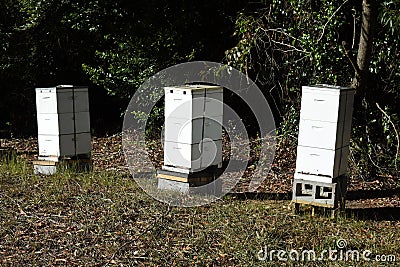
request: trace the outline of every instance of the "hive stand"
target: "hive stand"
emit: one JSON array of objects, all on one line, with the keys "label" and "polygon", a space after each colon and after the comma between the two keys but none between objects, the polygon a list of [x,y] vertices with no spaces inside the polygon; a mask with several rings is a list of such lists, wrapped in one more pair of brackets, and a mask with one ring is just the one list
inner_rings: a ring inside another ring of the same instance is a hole
[{"label": "hive stand", "polygon": [[314,216],[315,207],[321,207],[330,209],[332,217],[336,216],[335,215],[335,211],[340,207],[341,211],[345,209],[345,198],[347,191],[347,185],[348,179],[346,175],[342,175],[342,176],[335,178],[332,183],[321,182],[317,181],[311,181],[299,179],[294,179],[293,186],[292,201],[294,210],[293,211],[295,214],[299,212],[300,204],[310,205],[312,209],[312,216]]},{"label": "hive stand", "polygon": [[54,174],[58,171],[67,170],[72,170],[76,172],[87,172],[91,170],[92,168],[92,161],[89,157],[89,159],[64,159],[57,161],[41,160],[33,161],[34,169],[34,173],[37,174],[53,175]]},{"label": "hive stand", "polygon": [[162,190],[171,190],[176,191],[181,193],[192,194],[192,193],[199,194],[203,194],[214,195],[222,193],[222,181],[219,179],[217,179],[222,172],[221,169],[215,166],[212,166],[202,171],[193,173],[185,173],[167,170],[157,170],[158,188]]}]

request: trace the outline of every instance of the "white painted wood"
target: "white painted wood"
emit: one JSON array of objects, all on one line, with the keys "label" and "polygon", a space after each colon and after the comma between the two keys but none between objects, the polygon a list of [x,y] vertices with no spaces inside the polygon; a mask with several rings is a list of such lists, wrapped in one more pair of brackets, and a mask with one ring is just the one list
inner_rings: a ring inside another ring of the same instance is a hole
[{"label": "white painted wood", "polygon": [[64,113],[60,114],[54,113],[56,114],[39,113],[37,114],[38,130],[38,135],[51,135],[70,134],[74,134],[74,113]]},{"label": "white painted wood", "polygon": [[203,126],[203,118],[198,118],[193,120],[180,118],[168,117],[165,122],[165,141],[174,142],[178,142],[188,144],[198,143],[202,140]]},{"label": "white painted wood", "polygon": [[341,149],[332,150],[308,147],[297,146],[296,172],[307,174],[318,175],[334,178],[341,175],[346,173],[340,168],[341,156]]},{"label": "white painted wood", "polygon": [[301,146],[321,148],[334,150],[342,147],[343,143],[342,136],[343,122],[339,123],[319,121],[307,120],[300,120],[299,128],[298,145]]},{"label": "white painted wood", "polygon": [[354,96],[354,90],[350,88],[339,87],[326,85],[317,85],[313,86],[303,86],[302,91],[302,96],[299,131],[296,166],[296,175],[309,175],[315,177],[335,178],[346,173],[347,165],[347,159],[349,152],[349,147]]},{"label": "white painted wood", "polygon": [[[332,122],[339,122],[339,102],[340,96],[339,94],[315,93],[303,92],[302,96],[300,118],[303,119]],[[343,108],[345,105],[343,102]]]},{"label": "white painted wood", "polygon": [[201,165],[201,157],[200,159],[201,151],[201,144],[189,144],[169,142],[165,142],[164,147],[164,165],[169,165],[178,167],[182,167],[194,170],[199,169]]},{"label": "white painted wood", "polygon": [[301,118],[302,119],[336,122],[344,120],[345,114],[352,114],[345,111],[350,109],[352,109],[353,102],[351,101],[347,104],[347,97],[352,97],[354,94],[354,89],[345,87],[340,87],[325,85],[317,85],[313,86],[303,86],[302,89]]},{"label": "white painted wood", "polygon": [[57,87],[45,88],[36,88],[36,99],[37,109],[38,131],[39,156],[51,157],[74,156],[78,154],[90,154],[91,148],[90,122],[88,88],[69,85],[62,85]]},{"label": "white painted wood", "polygon": [[58,156],[56,157],[65,156],[71,156],[75,155],[74,134],[67,135],[38,135],[39,155],[42,156]]},{"label": "white painted wood", "polygon": [[58,87],[44,88],[36,88],[36,99],[37,113],[40,114],[68,113],[77,112],[88,112],[89,110],[88,88],[84,87],[62,86],[56,86]]},{"label": "white painted wood", "polygon": [[51,135],[73,134],[75,130],[76,133],[90,132],[90,117],[89,112],[80,112],[78,113],[73,113],[51,114],[37,114],[38,128],[38,134]]},{"label": "white painted wood", "polygon": [[334,181],[334,178],[325,176],[321,176],[317,175],[306,174],[295,172],[294,177],[294,179],[296,179],[308,181],[320,182],[331,183]]},{"label": "white painted wood", "polygon": [[178,167],[170,166],[163,165],[162,168],[162,170],[165,170],[175,172],[189,174],[190,172],[190,170],[186,168],[182,168]]},{"label": "white painted wood", "polygon": [[165,133],[164,156],[164,165],[167,165],[179,168],[186,168],[192,171],[213,165],[220,165],[222,162],[222,136],[223,100],[223,88],[218,86],[189,85],[191,86],[165,87]]},{"label": "white painted wood", "polygon": [[200,143],[204,138],[208,138],[212,140],[222,140],[222,117],[210,118],[198,118],[191,120],[175,118],[170,117],[166,120],[165,133],[165,141],[175,142],[179,142],[189,144]]},{"label": "white painted wood", "polygon": [[[72,134],[64,135],[38,135],[39,153],[40,156],[54,156],[58,157],[63,156],[74,156],[77,154],[90,154],[91,150],[91,137],[90,133],[75,134],[77,135]],[[76,146],[76,152],[75,149],[75,144]]]},{"label": "white painted wood", "polygon": [[198,118],[203,116],[204,104],[204,97],[205,93],[204,89],[202,90],[191,90],[190,88],[182,87],[165,87],[165,118],[170,118],[170,117],[186,119]]},{"label": "white painted wood", "polygon": [[37,113],[39,114],[52,113],[50,114],[61,113],[72,113],[74,108],[73,105],[73,94],[72,89],[66,89],[58,90],[54,87],[55,88],[36,88],[36,99]]},{"label": "white painted wood", "polygon": [[212,141],[202,142],[198,144],[188,144],[169,142],[165,142],[164,147],[164,165],[177,167],[181,167],[189,169],[193,171],[210,166],[214,165],[218,165],[222,160],[222,140]]}]

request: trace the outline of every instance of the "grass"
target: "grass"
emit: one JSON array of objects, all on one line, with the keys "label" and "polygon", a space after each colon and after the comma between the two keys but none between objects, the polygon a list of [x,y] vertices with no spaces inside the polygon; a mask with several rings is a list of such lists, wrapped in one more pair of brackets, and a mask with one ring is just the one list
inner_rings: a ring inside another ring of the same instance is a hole
[{"label": "grass", "polygon": [[257,258],[257,253],[266,246],[270,250],[314,250],[318,253],[325,249],[335,248],[336,240],[346,239],[348,249],[371,250],[373,254],[395,254],[400,261],[400,221],[386,221],[362,220],[352,216],[340,215],[334,219],[320,214],[312,218],[308,212],[295,216],[288,208],[290,201],[249,199],[242,200],[230,195],[210,205],[194,208],[169,207],[147,196],[130,178],[114,172],[106,171],[77,174],[67,171],[51,176],[33,175],[33,167],[25,161],[14,161],[10,163],[0,163],[0,265],[27,266],[40,266],[44,265],[63,266],[67,265],[82,266],[271,266],[281,265],[292,266],[385,266],[389,265],[376,262],[310,261],[298,263],[291,261],[261,261]]}]

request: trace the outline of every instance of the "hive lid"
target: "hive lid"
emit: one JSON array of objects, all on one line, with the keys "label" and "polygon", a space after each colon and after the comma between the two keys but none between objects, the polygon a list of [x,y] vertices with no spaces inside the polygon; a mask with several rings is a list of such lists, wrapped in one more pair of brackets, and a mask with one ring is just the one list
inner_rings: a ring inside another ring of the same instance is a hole
[{"label": "hive lid", "polygon": [[55,87],[58,89],[70,89],[74,87],[73,85],[59,85]]},{"label": "hive lid", "polygon": [[346,90],[350,91],[355,89],[351,87],[345,87],[332,85],[326,84],[315,84],[317,85],[303,86],[302,87],[303,89],[316,90],[322,90],[327,91],[325,90],[334,91],[346,91]]},{"label": "hive lid", "polygon": [[74,90],[75,92],[80,91],[88,91],[88,87],[86,86],[74,86]]},{"label": "hive lid", "polygon": [[209,85],[181,85],[179,86],[171,86],[165,87],[165,90],[185,90],[194,91],[211,90],[219,90],[223,88],[221,86]]},{"label": "hive lid", "polygon": [[59,85],[55,87],[39,88],[35,88],[35,91],[38,92],[71,92],[72,90],[77,91],[87,91],[89,87],[85,86],[81,86],[65,85]]}]

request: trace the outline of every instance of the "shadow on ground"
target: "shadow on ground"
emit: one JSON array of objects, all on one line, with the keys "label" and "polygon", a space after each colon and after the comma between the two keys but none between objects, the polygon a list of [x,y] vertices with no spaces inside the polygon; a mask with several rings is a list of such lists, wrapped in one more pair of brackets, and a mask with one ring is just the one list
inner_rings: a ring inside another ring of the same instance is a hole
[{"label": "shadow on ground", "polygon": [[346,200],[361,200],[368,199],[385,198],[395,196],[400,196],[400,188],[395,188],[397,189],[376,190],[359,190],[351,191],[347,192]]},{"label": "shadow on ground", "polygon": [[346,214],[347,216],[356,218],[362,220],[388,221],[399,221],[400,219],[400,207],[379,207],[377,208],[354,208],[346,209]]},{"label": "shadow on ground", "polygon": [[[351,217],[357,218],[361,220],[389,221],[400,221],[400,207],[384,207],[374,207],[346,208],[346,216]],[[387,198],[398,196],[400,197],[400,187],[395,189],[381,190],[361,190],[349,191],[347,194],[347,200],[349,201],[366,200],[370,199]],[[230,193],[227,195],[242,200],[290,200],[292,197],[292,192],[281,193],[263,192],[244,192],[242,193]]]}]

